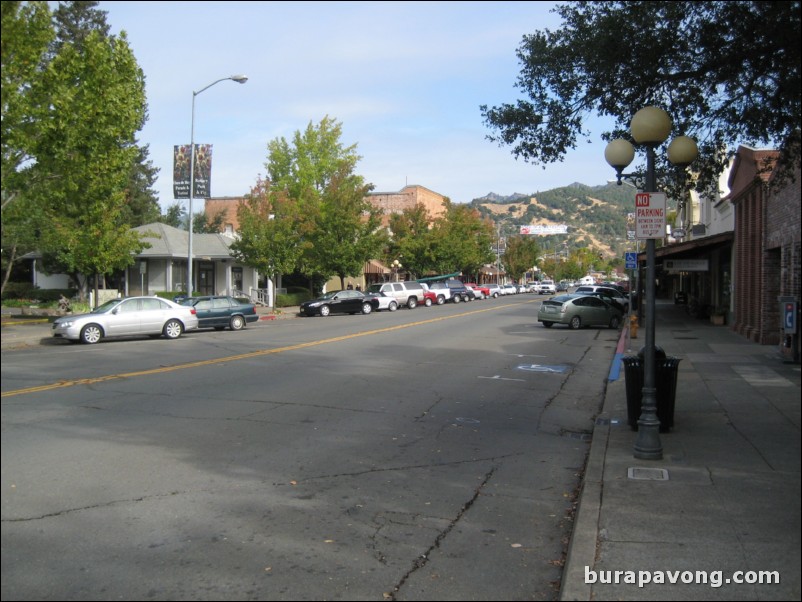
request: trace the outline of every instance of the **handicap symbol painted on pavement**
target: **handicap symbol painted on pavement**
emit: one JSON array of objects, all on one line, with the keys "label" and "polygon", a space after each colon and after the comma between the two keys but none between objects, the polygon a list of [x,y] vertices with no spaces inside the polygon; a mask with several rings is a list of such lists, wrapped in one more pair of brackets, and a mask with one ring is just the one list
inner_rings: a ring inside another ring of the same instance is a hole
[{"label": "handicap symbol painted on pavement", "polygon": [[547,365],[529,364],[527,365],[522,365],[518,366],[518,369],[535,372],[556,373],[564,373],[569,370],[569,366],[565,365]]}]

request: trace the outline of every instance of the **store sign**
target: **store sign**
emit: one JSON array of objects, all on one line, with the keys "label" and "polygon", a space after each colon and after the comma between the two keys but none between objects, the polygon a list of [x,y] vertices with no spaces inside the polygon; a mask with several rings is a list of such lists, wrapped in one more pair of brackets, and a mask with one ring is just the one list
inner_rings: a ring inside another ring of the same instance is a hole
[{"label": "store sign", "polygon": [[690,272],[709,271],[709,260],[705,259],[688,259],[686,260],[664,260],[663,265],[664,269],[671,272]]}]

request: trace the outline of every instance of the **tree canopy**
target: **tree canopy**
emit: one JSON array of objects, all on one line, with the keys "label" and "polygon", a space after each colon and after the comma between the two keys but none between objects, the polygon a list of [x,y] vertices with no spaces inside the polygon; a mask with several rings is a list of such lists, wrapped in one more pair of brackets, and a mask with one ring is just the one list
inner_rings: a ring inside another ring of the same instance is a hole
[{"label": "tree canopy", "polygon": [[[692,169],[698,173],[697,190],[715,190],[717,177],[738,144],[781,146],[800,135],[800,1],[722,1],[689,2],[655,1],[568,2],[553,9],[563,18],[563,26],[555,31],[543,30],[525,36],[517,52],[522,68],[515,86],[526,96],[515,103],[490,108],[482,104],[481,111],[492,132],[487,138],[502,145],[511,145],[514,156],[541,165],[565,160],[569,150],[576,148],[580,138],[591,136],[586,120],[594,115],[614,117],[615,130],[601,133],[602,139],[629,138],[629,121],[640,108],[656,104],[671,115],[674,126],[672,135],[686,135],[698,140],[699,156]],[[799,165],[798,146],[790,164]],[[664,163],[658,171],[669,174]],[[666,153],[657,153],[662,164]]]},{"label": "tree canopy", "polygon": [[[74,274],[105,275],[134,263],[132,254],[141,251],[144,245],[130,229],[135,212],[154,214],[154,201],[146,195],[154,171],[146,162],[148,150],[136,147],[135,133],[141,129],[147,116],[143,74],[124,35],[109,36],[104,12],[93,9],[97,2],[62,2],[52,15],[46,2],[2,2],[2,85],[3,121],[2,152],[3,250],[8,270],[16,257],[12,254],[37,248],[63,271]],[[26,211],[9,210],[15,203],[25,204]],[[145,197],[132,194],[132,188],[140,185]],[[139,161],[142,170],[133,169]]]}]

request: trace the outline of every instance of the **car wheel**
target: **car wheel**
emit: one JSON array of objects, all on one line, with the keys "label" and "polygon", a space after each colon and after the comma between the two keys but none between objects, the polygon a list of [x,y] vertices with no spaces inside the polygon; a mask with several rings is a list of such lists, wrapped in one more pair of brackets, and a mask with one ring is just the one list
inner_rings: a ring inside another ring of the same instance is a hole
[{"label": "car wheel", "polygon": [[83,328],[81,332],[81,341],[86,344],[94,344],[98,342],[102,339],[104,333],[102,329],[99,325],[95,324],[89,324]]},{"label": "car wheel", "polygon": [[231,329],[235,331],[241,330],[245,327],[246,323],[242,316],[232,316],[229,324]]},{"label": "car wheel", "polygon": [[460,295],[458,294],[453,297],[453,302],[456,303],[460,303],[462,299]]},{"label": "car wheel", "polygon": [[413,297],[410,297],[407,302],[407,306],[409,309],[413,309],[417,307],[417,298]]},{"label": "car wheel", "polygon": [[576,316],[572,317],[569,324],[570,328],[576,330],[580,328],[581,328],[582,324],[581,318],[579,316]]},{"label": "car wheel", "polygon": [[328,305],[324,305],[320,307],[319,312],[322,317],[324,317],[329,316],[330,312],[330,309]]},{"label": "car wheel", "polygon": [[551,328],[553,326],[553,322],[543,322],[543,326],[547,328]]},{"label": "car wheel", "polygon": [[393,312],[397,310],[398,309],[398,305],[395,301],[391,301],[388,307],[389,311]]},{"label": "car wheel", "polygon": [[166,338],[171,339],[176,339],[180,337],[183,332],[183,326],[181,322],[177,320],[169,320],[165,325],[163,329],[163,334]]},{"label": "car wheel", "polygon": [[433,303],[431,299],[427,297],[424,302],[424,305],[427,307],[431,307]]},{"label": "car wheel", "polygon": [[366,302],[362,304],[362,314],[366,315],[371,313],[372,311],[372,307],[370,303]]},{"label": "car wheel", "polygon": [[443,305],[445,302],[445,297],[442,295],[438,295],[437,298],[437,304],[439,305]]},{"label": "car wheel", "polygon": [[499,296],[499,292],[498,294],[497,292],[493,294],[494,299],[495,298],[498,298]]},{"label": "car wheel", "polygon": [[620,325],[620,320],[619,316],[615,315],[610,320],[609,327],[612,329],[618,329]]}]

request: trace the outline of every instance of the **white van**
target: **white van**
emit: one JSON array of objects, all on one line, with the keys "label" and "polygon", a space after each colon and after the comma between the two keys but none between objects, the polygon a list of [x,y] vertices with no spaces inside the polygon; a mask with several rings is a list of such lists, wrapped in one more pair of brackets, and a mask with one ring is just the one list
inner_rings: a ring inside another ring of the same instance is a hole
[{"label": "white van", "polygon": [[578,282],[580,286],[595,285],[596,281],[594,277],[590,276],[586,276],[581,278]]}]

